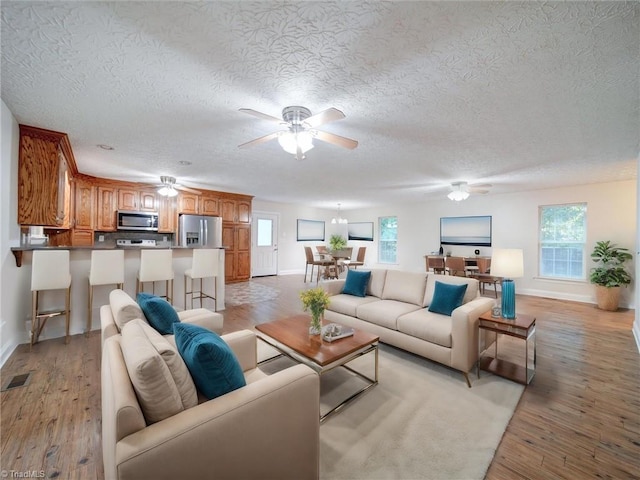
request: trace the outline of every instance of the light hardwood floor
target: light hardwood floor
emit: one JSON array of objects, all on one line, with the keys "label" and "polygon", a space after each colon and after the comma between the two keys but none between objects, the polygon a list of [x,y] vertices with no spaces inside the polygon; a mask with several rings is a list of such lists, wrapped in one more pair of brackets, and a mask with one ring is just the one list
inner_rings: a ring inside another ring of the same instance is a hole
[{"label": "light hardwood floor", "polygon": [[[486,479],[533,479],[640,478],[640,358],[631,333],[634,311],[602,312],[591,305],[518,295],[517,310],[537,317],[537,369],[535,378],[525,391],[487,473]],[[100,379],[100,337],[97,331],[88,338],[77,334],[67,346],[62,339],[48,340],[35,345],[31,354],[26,344],[17,348],[0,372],[2,384],[14,375],[33,372],[29,385],[1,393],[0,448],[0,469],[8,471],[44,471],[46,478],[83,479],[103,479],[101,450]],[[304,286],[301,275],[259,278],[252,281],[280,290],[278,299],[230,307],[224,312],[226,333],[302,311],[298,293]]]}]

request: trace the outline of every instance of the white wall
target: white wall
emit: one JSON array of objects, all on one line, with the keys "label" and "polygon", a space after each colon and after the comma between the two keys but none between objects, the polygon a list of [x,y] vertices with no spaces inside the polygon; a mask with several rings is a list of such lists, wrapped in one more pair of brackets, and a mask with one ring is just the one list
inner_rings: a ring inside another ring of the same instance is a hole
[{"label": "white wall", "polygon": [[11,246],[19,246],[19,228],[17,224],[17,181],[19,141],[19,130],[17,122],[3,101],[1,105],[0,190],[0,253],[1,264],[0,285],[0,362],[3,363],[21,341],[26,332],[25,322],[30,310],[30,295],[24,298],[19,292],[29,290],[29,284],[30,277],[24,268],[17,268],[15,258],[10,250]]},{"label": "white wall", "polygon": [[[636,245],[636,180],[541,190],[500,195],[472,196],[469,200],[457,203],[446,199],[410,204],[391,205],[377,208],[343,211],[343,216],[354,222],[374,221],[375,242],[349,242],[350,246],[367,245],[366,264],[371,267],[385,267],[377,263],[378,217],[396,215],[398,219],[398,264],[391,267],[411,271],[425,271],[424,255],[439,249],[439,217],[446,216],[491,215],[493,228],[493,246],[524,249],[525,275],[516,281],[517,293],[595,303],[594,287],[587,282],[555,281],[538,278],[538,212],[541,205],[587,202],[587,269],[592,267],[588,254],[597,240],[609,240],[631,249]],[[323,242],[296,242],[296,218],[327,220],[328,238],[334,226],[328,222],[336,212],[293,205],[275,204],[256,200],[253,208],[257,210],[281,213],[279,274],[304,272],[304,245],[315,245]],[[634,286],[623,290],[622,306],[635,306]],[[455,255],[473,255],[476,247],[447,247]],[[481,255],[491,255],[491,247],[479,247]]]},{"label": "white wall", "polygon": [[[640,315],[637,307],[635,313],[635,318],[633,326],[633,331],[638,349],[640,352]],[[636,238],[636,253],[635,260],[636,272],[640,272],[640,239],[638,235]],[[640,281],[635,281],[635,299],[640,298]],[[640,198],[638,198],[636,203],[637,211],[637,221],[640,225]],[[640,192],[640,176],[638,176],[636,180],[637,184],[635,189]],[[638,171],[640,171],[640,154],[637,160]]]}]

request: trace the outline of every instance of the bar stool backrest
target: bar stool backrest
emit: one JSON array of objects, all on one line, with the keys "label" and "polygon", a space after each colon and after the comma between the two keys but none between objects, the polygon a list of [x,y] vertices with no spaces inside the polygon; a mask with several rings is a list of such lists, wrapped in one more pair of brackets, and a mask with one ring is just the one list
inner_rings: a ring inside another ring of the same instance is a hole
[{"label": "bar stool backrest", "polygon": [[123,284],[125,275],[124,264],[124,250],[93,250],[91,254],[91,263],[89,277],[89,281],[90,285]]},{"label": "bar stool backrest", "polygon": [[143,249],[141,252],[139,273],[138,277],[141,282],[168,280],[173,280],[174,276],[172,261],[172,250],[168,249],[157,250]]},{"label": "bar stool backrest", "polygon": [[32,257],[32,268],[31,291],[63,289],[68,289],[71,283],[69,250],[34,250]]},{"label": "bar stool backrest", "polygon": [[219,266],[218,249],[194,249],[193,254],[191,274],[191,278],[201,278],[218,277]]}]

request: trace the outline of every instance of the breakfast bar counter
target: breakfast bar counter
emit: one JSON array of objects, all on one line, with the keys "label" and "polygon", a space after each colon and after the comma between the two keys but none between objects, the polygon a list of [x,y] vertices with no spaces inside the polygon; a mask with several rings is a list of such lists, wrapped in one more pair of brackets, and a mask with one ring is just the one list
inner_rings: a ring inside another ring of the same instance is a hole
[{"label": "breakfast bar counter", "polygon": [[[63,246],[29,245],[11,248],[18,266],[24,264],[24,268],[16,268],[15,282],[18,286],[18,295],[25,311],[18,315],[22,321],[30,321],[31,289],[30,291],[32,253],[37,250],[66,250],[70,251],[71,289],[71,335],[85,331],[89,293],[89,273],[91,266],[91,251],[96,250],[113,250],[120,249],[124,251],[125,273],[124,290],[131,296],[135,298],[137,272],[140,266],[140,251],[147,248],[133,246],[117,247],[112,243],[103,245],[87,246]],[[172,249],[174,277],[173,306],[181,310],[185,308],[184,301],[184,272],[192,267],[192,256],[193,250],[200,247],[163,246],[159,241],[157,246],[148,248],[150,250]],[[216,310],[225,310],[225,248],[219,248],[219,270],[216,285]],[[94,319],[99,317],[99,307],[108,303],[109,293],[116,285],[95,286],[92,311]],[[44,339],[64,336],[64,322],[48,322],[42,337]],[[57,306],[63,296],[47,294],[43,296],[44,308],[52,308]],[[205,278],[203,287],[210,292],[213,288],[213,278]],[[205,299],[203,307],[213,310],[215,304],[211,301]],[[99,329],[99,324],[93,323],[93,329]],[[199,306],[197,300],[195,306]]]}]

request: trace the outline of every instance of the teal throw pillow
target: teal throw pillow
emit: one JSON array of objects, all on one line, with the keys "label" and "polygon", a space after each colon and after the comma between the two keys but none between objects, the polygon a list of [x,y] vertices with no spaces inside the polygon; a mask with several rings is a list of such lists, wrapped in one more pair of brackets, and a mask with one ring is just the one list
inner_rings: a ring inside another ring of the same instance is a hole
[{"label": "teal throw pillow", "polygon": [[371,275],[371,271],[366,271],[348,270],[346,280],[343,288],[342,293],[362,297],[366,297],[366,289]]},{"label": "teal throw pillow", "polygon": [[173,327],[176,345],[189,371],[198,390],[209,399],[223,395],[246,385],[246,383],[242,369],[234,353],[225,341],[215,333],[199,326],[185,323],[175,323]]},{"label": "teal throw pillow", "polygon": [[428,308],[430,312],[438,313],[450,316],[453,311],[461,305],[467,288],[467,284],[455,285],[436,281],[433,298]]},{"label": "teal throw pillow", "polygon": [[137,295],[137,301],[150,325],[163,335],[173,334],[173,324],[180,321],[176,311],[169,302],[162,298],[154,295],[142,292]]}]

